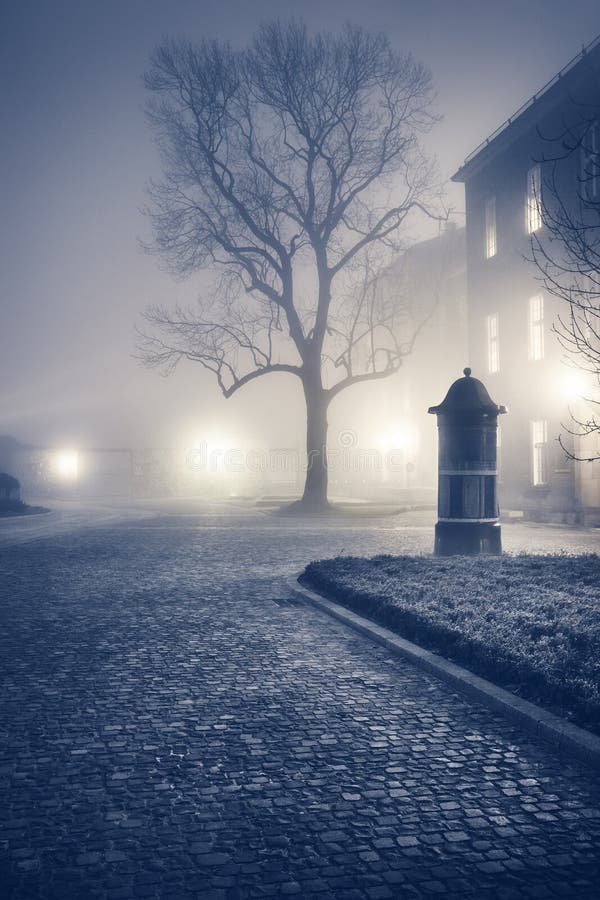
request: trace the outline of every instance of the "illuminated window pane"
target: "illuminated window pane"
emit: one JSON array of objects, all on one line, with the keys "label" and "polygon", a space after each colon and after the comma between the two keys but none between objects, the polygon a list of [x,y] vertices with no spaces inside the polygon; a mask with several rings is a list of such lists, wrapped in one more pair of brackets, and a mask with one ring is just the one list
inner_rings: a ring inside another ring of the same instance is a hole
[{"label": "illuminated window pane", "polygon": [[534,485],[542,485],[547,483],[547,420],[533,420],[531,424],[532,467],[532,479]]},{"label": "illuminated window pane", "polygon": [[489,197],[485,204],[485,252],[486,258],[490,258],[496,255],[497,251],[496,222],[496,208],[495,197]]},{"label": "illuminated window pane", "polygon": [[498,314],[488,315],[486,320],[487,332],[488,372],[494,373],[499,371],[499,331]]},{"label": "illuminated window pane", "polygon": [[527,232],[530,234],[538,230],[542,226],[541,207],[541,173],[540,166],[536,165],[527,172],[527,195],[526,202]]},{"label": "illuminated window pane", "polygon": [[544,354],[544,299],[542,294],[537,294],[529,299],[528,324],[528,354],[530,360],[539,360],[543,358]]}]

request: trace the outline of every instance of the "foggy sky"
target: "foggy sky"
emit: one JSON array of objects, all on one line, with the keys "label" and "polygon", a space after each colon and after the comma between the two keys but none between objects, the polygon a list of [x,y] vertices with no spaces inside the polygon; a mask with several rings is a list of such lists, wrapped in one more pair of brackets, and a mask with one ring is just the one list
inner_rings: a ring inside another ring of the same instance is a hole
[{"label": "foggy sky", "polygon": [[[0,433],[42,444],[84,444],[101,446],[168,445],[193,422],[233,422],[229,430],[251,428],[278,443],[294,443],[301,422],[271,423],[266,395],[287,396],[291,410],[302,408],[299,385],[267,378],[225,402],[208,374],[191,364],[167,380],[135,362],[133,325],[146,304],[194,298],[194,283],[176,283],[159,269],[157,259],[140,253],[137,240],[149,234],[141,213],[146,178],[158,174],[157,156],[143,113],[144,92],[140,81],[153,47],[165,35],[224,38],[243,45],[261,19],[298,13],[312,27],[334,28],[346,19],[387,33],[398,50],[409,51],[431,68],[444,120],[427,142],[437,155],[443,177],[451,176],[465,156],[600,31],[599,0],[515,0],[495,3],[460,0],[381,0],[333,2],[311,0],[300,5],[264,0],[252,3],[167,0],[23,0],[13,3],[0,0],[0,52],[2,145],[0,191]],[[451,186],[450,203],[462,211],[462,186]]]}]

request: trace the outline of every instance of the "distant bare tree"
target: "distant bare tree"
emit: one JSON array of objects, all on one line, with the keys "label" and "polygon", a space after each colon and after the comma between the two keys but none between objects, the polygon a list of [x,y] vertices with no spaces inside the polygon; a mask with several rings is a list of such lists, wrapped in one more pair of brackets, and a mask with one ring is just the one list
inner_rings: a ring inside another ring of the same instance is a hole
[{"label": "distant bare tree", "polygon": [[[590,375],[590,390],[583,400],[590,413],[582,415],[571,411],[572,425],[563,427],[570,434],[581,438],[600,433],[600,280],[600,106],[573,102],[573,120],[565,125],[559,138],[544,137],[553,147],[543,159],[546,173],[543,184],[541,207],[544,229],[531,235],[533,259],[539,270],[546,290],[564,302],[564,312],[557,317],[553,329],[573,366]],[[600,452],[578,454],[559,438],[562,447],[570,458],[585,461],[600,458]],[[596,86],[596,97],[600,98],[600,82]]]},{"label": "distant bare tree", "polygon": [[150,185],[155,240],[150,248],[165,258],[180,277],[203,268],[221,275],[196,309],[151,308],[145,316],[151,327],[141,338],[145,363],[169,371],[182,359],[196,361],[214,374],[226,398],[254,379],[274,372],[300,378],[306,403],[308,467],[301,507],[316,510],[327,506],[327,412],[331,399],[350,386],[396,373],[414,340],[400,302],[392,303],[374,286],[384,255],[399,248],[402,229],[412,212],[435,218],[439,205],[432,165],[425,159],[417,139],[433,125],[431,78],[423,66],[393,50],[385,36],[348,26],[339,34],[310,35],[301,23],[262,25],[249,48],[237,52],[222,43],[166,42],[156,50],[144,82],[153,95],[148,111],[163,155],[164,180]]}]

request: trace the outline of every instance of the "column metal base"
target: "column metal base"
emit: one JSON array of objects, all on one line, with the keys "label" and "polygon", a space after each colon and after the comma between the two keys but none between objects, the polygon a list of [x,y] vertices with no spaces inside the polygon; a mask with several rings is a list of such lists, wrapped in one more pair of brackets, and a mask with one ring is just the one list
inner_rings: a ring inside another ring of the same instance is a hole
[{"label": "column metal base", "polygon": [[490,523],[438,522],[435,527],[435,540],[434,555],[438,556],[461,555],[476,555],[483,554],[498,555],[502,554],[501,539],[501,527],[498,522]]}]

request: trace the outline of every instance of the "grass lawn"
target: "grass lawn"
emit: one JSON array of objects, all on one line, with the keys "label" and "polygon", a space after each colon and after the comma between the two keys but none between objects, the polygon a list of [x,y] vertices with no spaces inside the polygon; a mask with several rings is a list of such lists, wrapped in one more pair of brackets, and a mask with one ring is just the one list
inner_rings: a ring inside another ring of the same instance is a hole
[{"label": "grass lawn", "polygon": [[580,555],[473,557],[382,556],[369,559],[343,557],[311,563],[300,578],[301,582],[358,613],[508,689],[600,734],[600,557],[596,554]]}]

